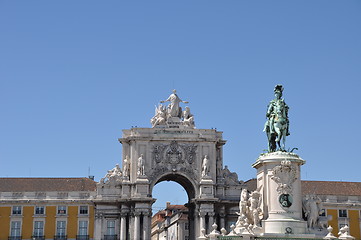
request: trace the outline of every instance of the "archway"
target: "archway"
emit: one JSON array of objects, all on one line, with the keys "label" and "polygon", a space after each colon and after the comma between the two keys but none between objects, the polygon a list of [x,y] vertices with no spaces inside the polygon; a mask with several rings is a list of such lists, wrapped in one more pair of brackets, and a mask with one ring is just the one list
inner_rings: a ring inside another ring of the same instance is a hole
[{"label": "archway", "polygon": [[[196,239],[194,215],[195,208],[194,199],[196,195],[196,190],[193,183],[186,177],[180,174],[166,174],[161,176],[150,185],[151,196],[157,199],[157,187],[163,187],[163,196],[167,194],[171,193],[169,187],[175,188],[179,191],[184,190],[182,194],[186,194],[186,199],[184,196],[181,202],[169,202],[170,197],[162,197],[163,201],[161,202],[162,206],[161,211],[154,211],[153,206],[152,231],[151,235],[153,239],[162,239],[165,237],[168,239],[172,239],[172,235],[176,239]],[[159,207],[159,203],[157,200],[153,205],[158,204]],[[165,182],[171,182],[168,184]],[[168,188],[164,188],[165,185]]]}]

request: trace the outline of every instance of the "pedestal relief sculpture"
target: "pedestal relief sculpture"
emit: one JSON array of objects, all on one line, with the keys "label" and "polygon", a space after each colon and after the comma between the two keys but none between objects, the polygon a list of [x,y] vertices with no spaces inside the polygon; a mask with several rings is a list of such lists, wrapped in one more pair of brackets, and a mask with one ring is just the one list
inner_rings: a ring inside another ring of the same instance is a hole
[{"label": "pedestal relief sculpture", "polygon": [[297,177],[297,171],[293,165],[292,167],[291,161],[287,160],[283,160],[285,161],[281,161],[281,164],[273,168],[272,173],[271,179],[275,181],[277,184],[277,191],[280,195],[284,194],[288,195],[292,193],[292,185],[295,181]]}]

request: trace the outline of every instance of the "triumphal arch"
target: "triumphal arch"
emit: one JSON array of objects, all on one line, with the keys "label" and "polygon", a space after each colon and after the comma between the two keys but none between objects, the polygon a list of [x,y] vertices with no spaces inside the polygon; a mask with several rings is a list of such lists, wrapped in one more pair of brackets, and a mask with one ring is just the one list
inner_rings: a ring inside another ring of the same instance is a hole
[{"label": "triumphal arch", "polygon": [[196,239],[201,233],[201,228],[209,232],[213,223],[217,223],[220,229],[236,222],[240,193],[245,184],[238,180],[237,174],[230,172],[223,162],[223,147],[226,142],[222,136],[222,132],[212,129],[196,129],[195,120],[189,108],[180,106],[189,103],[180,99],[174,89],[172,94],[165,100],[160,102],[151,121],[152,128],[134,128],[123,130],[123,136],[118,140],[122,145],[123,162],[121,166],[117,165],[107,173],[105,177],[97,185],[97,196],[94,201],[96,209],[95,214],[95,239],[103,239],[107,234],[107,225],[110,221],[115,224],[115,229],[121,240],[134,239],[150,240],[151,219],[152,213],[151,208],[155,200],[152,196],[153,187],[158,183],[164,181],[173,181],[182,185],[188,194],[189,222],[189,233],[190,239]]}]

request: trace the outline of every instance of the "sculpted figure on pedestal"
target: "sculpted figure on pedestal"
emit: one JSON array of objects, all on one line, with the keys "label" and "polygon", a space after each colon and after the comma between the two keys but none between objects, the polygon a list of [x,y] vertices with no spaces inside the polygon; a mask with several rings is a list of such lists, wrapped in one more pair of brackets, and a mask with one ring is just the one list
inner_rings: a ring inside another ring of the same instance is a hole
[{"label": "sculpted figure on pedestal", "polygon": [[307,222],[308,228],[312,228],[312,229],[316,228],[321,227],[319,223],[320,214],[322,213],[322,201],[318,196],[314,195],[307,195],[303,200],[303,209],[306,219],[307,217]]},{"label": "sculpted figure on pedestal", "polygon": [[183,111],[182,116],[183,121],[185,125],[190,127],[194,127],[194,118],[193,114],[190,113],[190,109],[189,107],[185,107],[185,111]]},{"label": "sculpted figure on pedestal", "polygon": [[144,176],[145,174],[145,165],[144,167],[145,162],[144,161],[143,155],[142,153],[138,159],[137,166],[137,175],[140,176]]},{"label": "sculpted figure on pedestal", "polygon": [[123,161],[123,176],[127,178],[129,178],[130,172],[130,162],[128,158],[128,154]]},{"label": "sculpted figure on pedestal", "polygon": [[159,104],[159,105],[155,110],[155,115],[151,120],[152,127],[154,127],[158,125],[164,125],[166,124],[167,116],[165,107],[163,105]]},{"label": "sculpted figure on pedestal", "polygon": [[210,160],[209,160],[207,155],[205,155],[202,163],[202,177],[209,176]]},{"label": "sculpted figure on pedestal", "polygon": [[253,192],[252,192],[250,196],[249,203],[250,201],[250,213],[252,221],[251,224],[253,224],[253,228],[258,227],[260,227],[260,223],[262,218],[263,218],[263,213],[261,207],[260,209],[261,199],[261,195],[259,191],[257,190]]},{"label": "sculpted figure on pedestal", "polygon": [[184,101],[179,98],[176,93],[176,90],[173,90],[173,93],[165,100],[160,102],[162,103],[166,102],[170,102],[170,103],[167,108],[168,116],[171,117],[181,117],[181,113],[182,111],[179,105],[180,102],[187,103],[189,102],[185,101]]},{"label": "sculpted figure on pedestal", "polygon": [[241,227],[245,227],[248,222],[247,218],[248,214],[248,198],[249,198],[247,189],[242,189],[240,199],[239,206],[240,212],[236,214],[240,215],[239,216],[236,225],[238,228]]},{"label": "sculpted figure on pedestal", "polygon": [[[272,152],[276,151],[277,145],[281,150],[285,150],[285,144],[286,136],[290,135],[289,130],[289,124],[288,113],[289,107],[285,102],[283,98],[282,100],[283,89],[282,85],[276,85],[274,91],[275,95],[275,99],[271,100],[268,106],[266,116],[268,120],[266,122],[263,131],[265,131],[267,135],[268,139],[268,152]],[[280,144],[282,139],[282,145]]]},{"label": "sculpted figure on pedestal", "polygon": [[246,228],[251,231],[255,231],[256,228],[260,228],[261,227],[260,223],[262,218],[263,218],[263,212],[261,208],[260,207],[261,203],[261,199],[260,188],[254,191],[249,195],[246,189],[242,189],[239,206],[241,212],[237,213],[239,216],[236,225],[237,228]]},{"label": "sculpted figure on pedestal", "polygon": [[100,181],[101,184],[115,184],[115,183],[120,181],[122,174],[121,170],[118,163],[113,169],[109,170],[108,171],[106,175]]}]

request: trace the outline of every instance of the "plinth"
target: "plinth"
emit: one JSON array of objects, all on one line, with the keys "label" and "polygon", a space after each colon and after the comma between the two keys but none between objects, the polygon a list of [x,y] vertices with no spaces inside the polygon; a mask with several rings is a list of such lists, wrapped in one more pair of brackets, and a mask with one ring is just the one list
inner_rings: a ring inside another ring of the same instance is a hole
[{"label": "plinth", "polygon": [[262,208],[264,215],[262,223],[263,229],[263,235],[268,235],[284,237],[292,235],[295,237],[306,237],[310,237],[310,234],[306,234],[307,230],[307,223],[302,218],[302,198],[300,172],[300,166],[305,164],[305,160],[301,159],[297,154],[289,152],[283,152],[279,151],[277,152],[262,154],[252,166],[257,169],[257,188],[261,188],[260,191],[263,195]]}]

